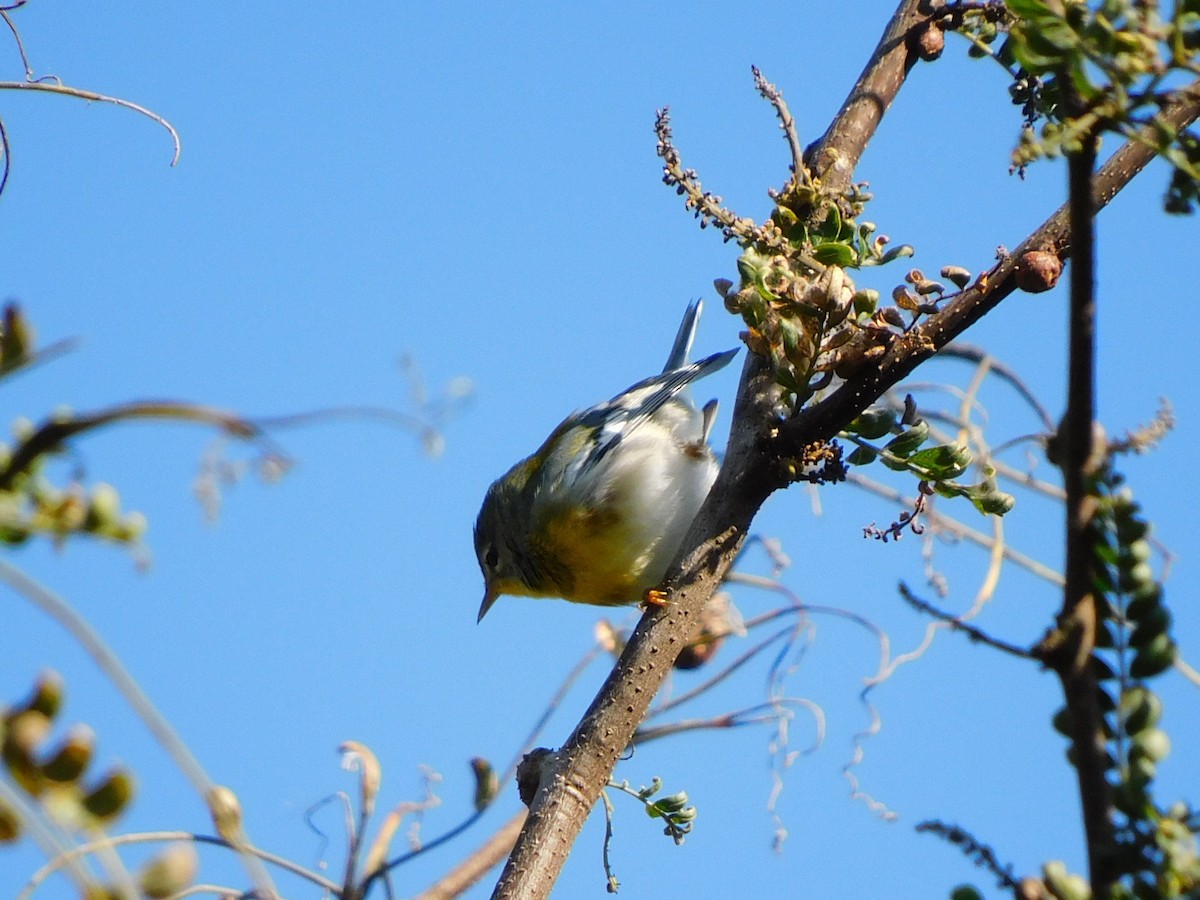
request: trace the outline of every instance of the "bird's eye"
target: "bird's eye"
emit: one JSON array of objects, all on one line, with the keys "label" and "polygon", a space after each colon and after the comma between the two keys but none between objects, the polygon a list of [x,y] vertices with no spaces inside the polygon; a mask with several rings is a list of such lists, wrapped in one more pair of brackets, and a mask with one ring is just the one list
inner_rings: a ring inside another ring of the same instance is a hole
[{"label": "bird's eye", "polygon": [[486,567],[490,570],[494,570],[498,566],[499,560],[499,554],[497,550],[494,546],[489,546],[485,551],[483,555],[483,560]]}]

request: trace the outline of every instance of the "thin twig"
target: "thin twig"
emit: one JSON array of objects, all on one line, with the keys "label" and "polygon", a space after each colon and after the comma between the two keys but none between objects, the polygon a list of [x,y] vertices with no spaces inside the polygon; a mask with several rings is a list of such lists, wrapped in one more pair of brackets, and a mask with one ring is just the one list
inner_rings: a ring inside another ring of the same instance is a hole
[{"label": "thin twig", "polygon": [[961,631],[972,640],[1021,658],[1034,659],[1034,655],[1028,649],[993,637],[980,629],[965,622],[963,618],[942,610],[915,595],[905,583],[901,581],[899,588],[900,596],[918,611],[932,616],[940,621],[945,623],[953,630]]},{"label": "thin twig", "polygon": [[1200,687],[1200,672],[1181,658],[1176,658],[1174,665],[1175,669],[1186,679],[1192,683],[1195,687]]},{"label": "thin twig", "polygon": [[[183,831],[157,831],[132,833],[105,837],[65,850],[32,875],[15,900],[28,900],[45,879],[65,865],[71,866],[80,858],[101,849],[134,844],[186,841],[238,850],[231,843],[219,837]],[[255,847],[247,847],[246,851],[270,864],[313,883],[332,893],[339,891],[340,886],[317,873],[303,867],[289,859]]]},{"label": "thin twig", "polygon": [[780,120],[780,127],[785,134],[792,160],[790,169],[797,184],[811,185],[811,175],[804,164],[803,151],[797,132],[795,120],[782,94],[774,84],[767,81],[757,66],[752,65],[751,69],[756,87],[762,97],[772,104]]},{"label": "thin twig", "polygon": [[939,351],[939,357],[962,360],[978,364],[986,360],[990,371],[1011,385],[1040,418],[1046,431],[1054,431],[1055,424],[1047,409],[1038,399],[1032,390],[1014,369],[993,357],[989,352],[982,348],[972,344],[956,340]]},{"label": "thin twig", "polygon": [[10,489],[17,478],[38,458],[59,448],[72,437],[123,421],[157,419],[194,422],[215,427],[235,437],[258,440],[270,444],[269,440],[258,426],[238,415],[213,407],[181,401],[156,400],[131,402],[115,405],[90,414],[80,414],[48,419],[18,445],[0,471],[0,490]]},{"label": "thin twig", "polygon": [[1,117],[0,120],[0,154],[3,158],[0,164],[0,194],[2,194],[10,175],[11,165],[10,144],[6,127]]},{"label": "thin twig", "polygon": [[613,873],[610,858],[610,847],[614,832],[612,827],[614,808],[606,790],[601,790],[600,797],[603,802],[605,817],[605,833],[602,845],[602,862],[606,878],[606,888],[608,893],[613,894],[617,893],[620,883]]},{"label": "thin twig", "polygon": [[181,140],[177,131],[165,118],[142,106],[127,100],[61,84],[32,81],[21,82],[13,81],[0,81],[0,90],[37,91],[59,94],[95,102],[108,103],[134,111],[151,119],[167,130],[172,140],[174,149],[170,166],[174,166],[178,163],[181,153]]},{"label": "thin twig", "polygon": [[646,717],[647,721],[689,701],[711,689],[757,656],[768,647],[789,634],[793,633],[795,629],[790,626],[776,632],[740,655],[720,671],[695,687],[653,708]]},{"label": "thin twig", "polygon": [[597,643],[586,652],[562,681],[510,763],[497,780],[502,784],[508,782],[515,774],[522,757],[531,749],[553,713],[557,710],[570,690],[595,659],[605,650]]},{"label": "thin twig", "polygon": [[[994,539],[975,529],[953,518],[931,509],[926,516],[930,524],[956,538],[964,539],[990,550],[994,545]],[[1010,547],[1005,545],[1004,558],[1052,584],[1060,585],[1064,582],[1062,574],[1050,567]],[[907,505],[913,501],[900,491],[855,472],[849,472],[847,478],[848,482],[874,493],[892,502]]]},{"label": "thin twig", "polygon": [[[498,783],[506,783],[511,779],[523,755],[534,743],[552,714],[561,704],[562,700],[582,674],[604,649],[596,644],[579,660],[558,688],[507,769],[498,778]],[[464,833],[480,819],[488,807],[474,812],[448,831],[417,848],[392,859],[374,871],[366,873],[362,883],[362,895],[366,895],[376,879],[386,876],[394,869],[420,855],[426,853]]]},{"label": "thin twig", "polygon": [[85,896],[88,888],[93,880],[87,868],[83,866],[68,845],[68,838],[57,829],[53,820],[45,818],[17,791],[4,779],[0,779],[0,800],[16,812],[19,819],[41,851],[53,861],[62,860],[61,865],[67,866],[81,896]]},{"label": "thin twig", "polygon": [[[634,743],[642,745],[658,739],[690,731],[726,729],[776,721],[790,712],[788,706],[797,706],[813,711],[816,718],[823,718],[814,710],[820,710],[813,702],[802,698],[785,697],[709,717],[691,718],[656,726],[639,728],[634,734]],[[764,715],[763,710],[771,711]]]},{"label": "thin twig", "polygon": [[8,14],[10,8],[0,8],[0,16],[10,31],[15,42],[25,73],[27,80],[33,81],[33,71],[24,47],[22,39],[19,32],[11,18]]},{"label": "thin twig", "polygon": [[983,844],[959,826],[947,825],[938,821],[923,821],[916,826],[916,831],[936,834],[951,843],[960,847],[964,853],[975,861],[976,865],[986,869],[997,879],[999,885],[1021,896],[1020,885],[1013,876],[1011,864],[1002,867],[992,847]]}]

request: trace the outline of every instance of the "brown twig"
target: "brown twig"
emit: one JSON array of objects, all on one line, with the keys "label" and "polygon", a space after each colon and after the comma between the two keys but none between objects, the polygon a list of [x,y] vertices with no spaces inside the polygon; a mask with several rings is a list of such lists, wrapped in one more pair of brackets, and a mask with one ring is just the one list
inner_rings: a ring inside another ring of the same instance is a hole
[{"label": "brown twig", "polygon": [[744,652],[715,674],[695,687],[657,706],[650,711],[645,719],[649,720],[670,710],[684,704],[709,690],[755,658],[763,651],[784,637],[795,632],[795,628],[790,626],[777,631]]},{"label": "brown twig", "polygon": [[969,624],[960,617],[940,609],[914,594],[905,582],[901,582],[898,589],[902,598],[918,611],[932,616],[936,619],[947,624],[953,630],[961,631],[972,640],[1024,659],[1035,658],[1034,654],[1026,648],[993,637],[975,626]]},{"label": "brown twig", "polygon": [[[995,540],[982,532],[936,510],[929,510],[926,515],[929,522],[936,529],[957,538],[963,539],[989,550],[995,547]],[[1003,550],[1004,558],[1037,576],[1059,586],[1064,582],[1061,573],[1005,544]],[[878,495],[894,503],[909,504],[912,500],[897,489],[852,471],[847,477],[848,482]]]},{"label": "brown twig", "polygon": [[259,427],[241,416],[213,407],[181,401],[156,400],[123,403],[89,414],[73,415],[49,419],[18,444],[7,463],[0,468],[0,490],[10,489],[14,481],[40,457],[56,451],[71,438],[118,422],[145,419],[163,419],[194,422],[215,427],[233,436],[246,439],[267,440]]},{"label": "brown twig", "polygon": [[1047,431],[1053,431],[1055,424],[1048,411],[1017,372],[1009,366],[996,359],[986,349],[961,341],[954,341],[939,352],[940,358],[961,359],[978,365],[986,359],[990,370],[1011,385],[1039,417]]},{"label": "brown twig", "polygon": [[639,745],[688,731],[726,729],[777,721],[783,716],[790,716],[790,707],[795,706],[812,710],[816,705],[802,698],[783,697],[753,705],[742,709],[707,717],[685,719],[666,724],[639,728],[635,733],[635,741]]}]

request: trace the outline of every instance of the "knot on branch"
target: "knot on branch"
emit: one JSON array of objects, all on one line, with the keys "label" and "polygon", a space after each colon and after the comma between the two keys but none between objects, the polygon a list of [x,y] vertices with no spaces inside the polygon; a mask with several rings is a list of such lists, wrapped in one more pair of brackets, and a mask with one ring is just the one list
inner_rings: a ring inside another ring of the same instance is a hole
[{"label": "knot on branch", "polygon": [[557,758],[557,752],[546,748],[539,747],[532,750],[524,756],[518,766],[516,775],[519,797],[526,806],[530,807],[543,784]]}]

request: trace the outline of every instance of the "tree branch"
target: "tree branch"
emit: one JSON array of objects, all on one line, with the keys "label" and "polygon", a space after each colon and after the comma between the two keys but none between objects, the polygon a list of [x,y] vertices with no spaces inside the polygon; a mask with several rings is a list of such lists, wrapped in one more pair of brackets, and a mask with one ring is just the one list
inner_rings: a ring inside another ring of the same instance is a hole
[{"label": "tree branch", "polygon": [[[764,359],[750,354],[744,364],[725,460],[713,489],[681,545],[681,556],[663,581],[671,602],[646,612],[603,687],[561,750],[548,756],[527,820],[493,895],[494,900],[538,900],[548,895],[583,824],[692,629],[694,621],[735,560],[758,508],[773,491],[787,483],[774,464],[787,451],[834,435],[875,399],[994,307],[1015,288],[1015,258],[1008,257],[950,305],[909,334],[897,339],[878,368],[845,384],[826,399],[776,428],[774,381]],[[857,161],[916,57],[908,52],[906,39],[920,19],[917,0],[905,0],[898,8],[868,66],[829,130],[808,152],[815,172],[827,183],[849,183]],[[1101,171],[1096,183],[1097,210],[1155,156],[1146,147],[1125,145]],[[1065,210],[1061,210],[1022,244],[1022,249],[1051,249],[1064,258],[1069,250]],[[1200,91],[1194,84],[1171,110],[1179,121],[1192,121],[1200,111]]]},{"label": "tree branch", "polygon": [[887,110],[895,98],[907,75],[919,58],[909,47],[917,26],[930,18],[920,12],[921,0],[901,0],[874,52],[825,134],[810,146],[805,154],[808,167],[827,189],[835,191],[849,186],[861,156]]},{"label": "tree branch", "polygon": [[1095,394],[1095,320],[1094,271],[1095,263],[1094,198],[1090,187],[1099,140],[1089,138],[1078,152],[1068,154],[1069,206],[1070,231],[1075,253],[1070,275],[1068,392],[1065,416],[1060,431],[1063,453],[1062,465],[1066,495],[1066,583],[1057,628],[1062,643],[1053,640],[1054,654],[1048,661],[1061,680],[1072,723],[1072,737],[1088,853],[1093,895],[1107,897],[1112,880],[1110,859],[1113,849],[1111,790],[1107,777],[1104,717],[1097,698],[1098,683],[1092,661],[1098,630],[1098,611],[1093,589],[1093,556],[1089,529],[1090,511],[1088,482],[1094,446]]}]

